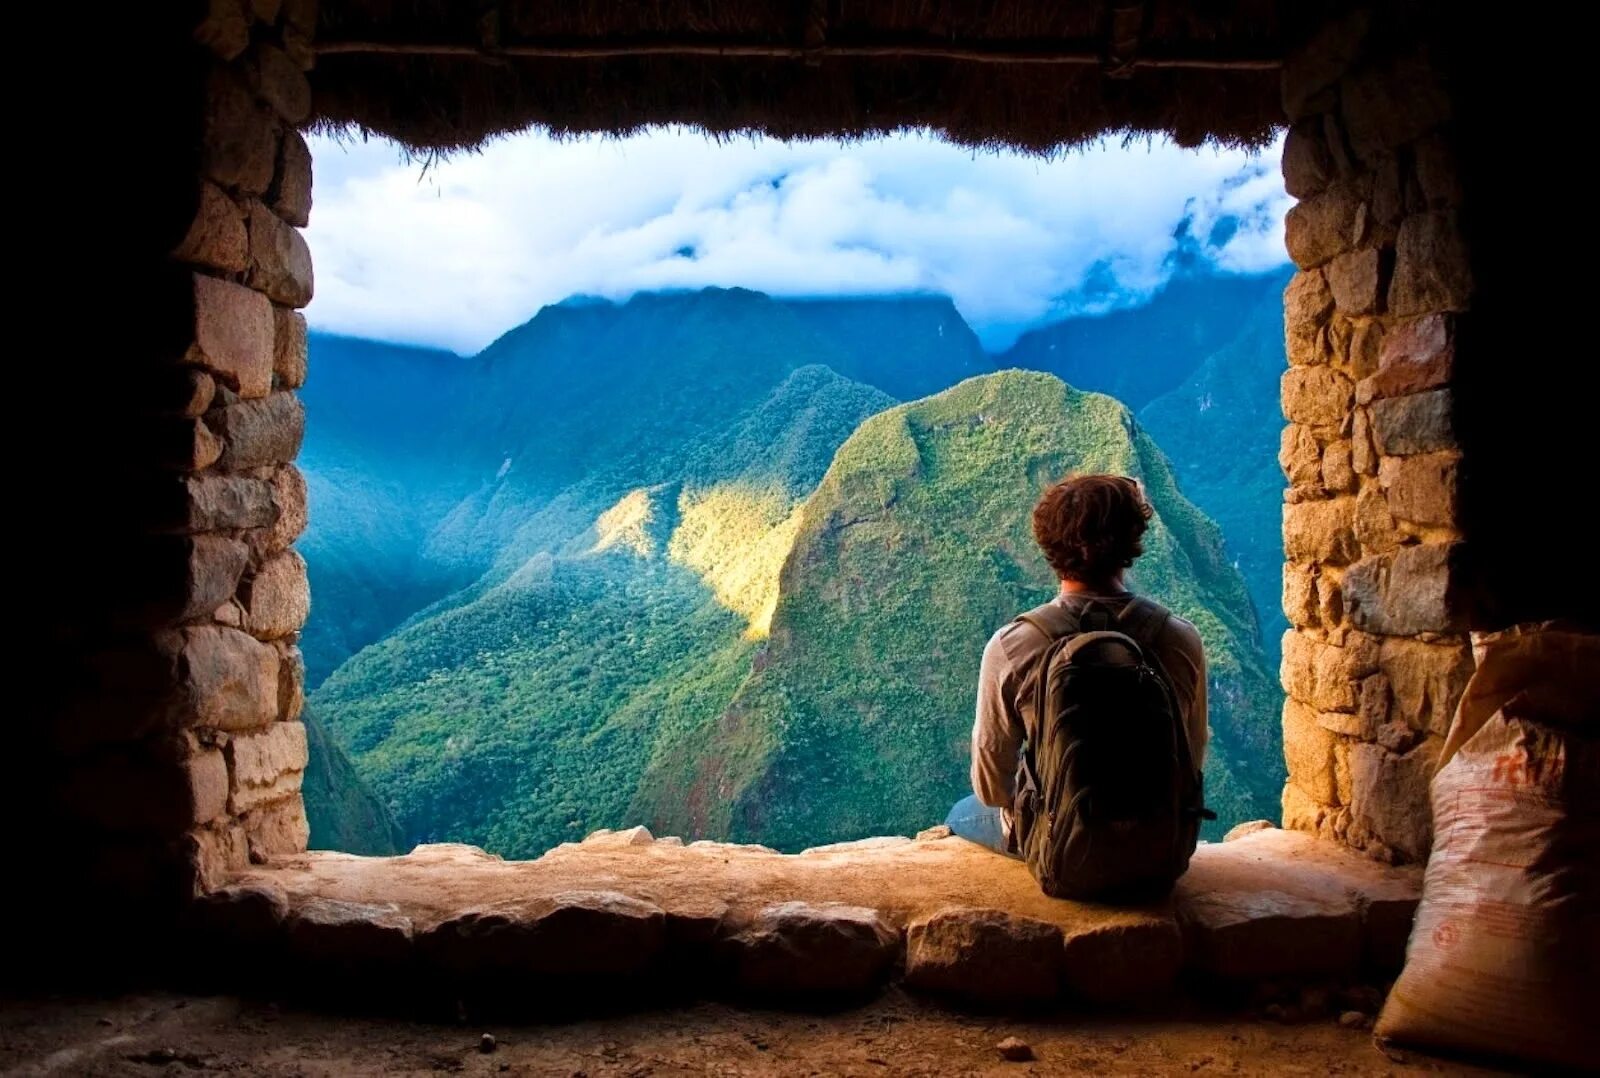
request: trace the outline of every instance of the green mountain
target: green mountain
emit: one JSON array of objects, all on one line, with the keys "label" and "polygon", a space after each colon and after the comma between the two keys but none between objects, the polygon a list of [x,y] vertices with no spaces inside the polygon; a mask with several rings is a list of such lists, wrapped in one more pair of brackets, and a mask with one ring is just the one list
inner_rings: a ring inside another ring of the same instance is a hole
[{"label": "green mountain", "polygon": [[[1134,582],[1199,624],[1213,662],[1211,800],[1226,822],[1273,813],[1281,777],[1276,688],[1239,572],[1270,564],[1276,610],[1277,509],[1248,495],[1277,481],[1275,376],[1282,344],[1263,303],[1242,307],[1226,279],[1214,299],[1232,310],[1232,336],[1211,313],[1203,339],[1217,348],[1169,361],[1136,422],[1119,403],[1044,375],[1010,371],[961,381],[993,366],[948,301],[925,297],[780,301],[741,289],[557,304],[471,358],[315,335],[304,468],[312,497],[312,527],[304,542],[317,602],[306,631],[313,752],[305,783],[315,845],[376,851],[449,838],[524,857],[598,827],[640,822],[688,835],[731,836],[790,847],[926,826],[964,790],[972,686],[983,639],[1052,586],[1028,534],[1028,512],[1040,486],[1076,466],[1143,474],[1160,518]],[[1056,328],[1055,337],[1129,349],[1138,319],[1117,315],[1093,330]],[[1183,293],[1153,320],[1169,326],[1205,304]],[[1228,522],[1227,543],[1177,487]],[[1179,447],[1170,465],[1144,428]],[[1081,356],[1071,360],[1087,379],[1105,372]]]},{"label": "green mountain", "polygon": [[725,712],[677,756],[653,765],[659,776],[649,786],[668,795],[634,803],[634,814],[671,833],[725,834],[786,849],[880,833],[910,833],[935,821],[967,788],[966,748],[979,655],[989,633],[1020,611],[1047,599],[1055,587],[1031,539],[1028,513],[1040,487],[1070,470],[1103,470],[1142,477],[1158,514],[1130,584],[1168,604],[1200,628],[1211,662],[1213,744],[1207,767],[1210,800],[1225,821],[1271,813],[1282,781],[1276,717],[1273,678],[1259,655],[1253,611],[1240,580],[1223,555],[1220,533],[1177,491],[1168,462],[1123,406],[1106,396],[1076,392],[1049,375],[1012,371],[971,380],[937,396],[889,410],[868,421],[841,447],[824,481],[801,510],[799,529],[782,572],[770,639]]},{"label": "green mountain", "polygon": [[316,366],[302,393],[309,431],[298,462],[308,486],[309,524],[298,546],[306,558],[318,609],[301,634],[309,685],[314,686],[352,654],[385,635],[419,609],[470,581],[473,576],[424,556],[429,531],[481,480],[472,467],[463,467],[451,449],[461,437],[454,425],[458,402],[469,386],[469,362],[451,353],[313,333],[309,343]]},{"label": "green mountain", "polygon": [[995,360],[985,352],[976,335],[947,296],[880,296],[788,299],[783,304],[843,355],[833,368],[848,378],[874,386],[902,401],[935,394],[964,379],[996,370]]},{"label": "green mountain", "polygon": [[1284,367],[1282,293],[1290,274],[1288,270],[1252,276],[1178,276],[1143,306],[1064,320],[1027,333],[1002,357],[1006,364],[1053,373],[1078,389],[1107,393],[1129,406],[1171,459],[1183,492],[1222,528],[1227,549],[1243,574],[1260,619],[1265,650],[1274,664],[1286,621],[1281,614],[1281,495],[1285,485],[1276,457],[1281,423],[1277,383]]},{"label": "green mountain", "polygon": [[1252,276],[1179,275],[1142,305],[1116,309],[1106,313],[1071,317],[1028,331],[1000,358],[1005,366],[1052,372],[1070,385],[1112,395],[1135,411],[1182,384],[1206,357],[1238,337],[1242,312],[1253,310],[1265,294],[1280,296],[1289,274],[1284,272]]},{"label": "green mountain", "polygon": [[1208,355],[1178,386],[1149,402],[1137,413],[1141,423],[1170,456],[1181,489],[1222,529],[1229,553],[1244,578],[1262,625],[1262,642],[1271,663],[1275,664],[1287,621],[1282,612],[1281,589],[1282,570],[1281,505],[1286,482],[1276,458],[1281,427],[1278,383],[1284,368],[1281,289],[1275,276],[1254,304],[1240,311],[1237,336]]},{"label": "green mountain", "polygon": [[347,662],[314,694],[313,702],[349,748],[361,776],[394,811],[409,841],[449,839],[475,842],[510,855],[534,855],[551,845],[621,821],[646,782],[650,759],[715,718],[744,676],[776,602],[777,576],[794,527],[796,505],[820,479],[839,444],[864,420],[893,402],[879,392],[813,365],[792,372],[763,399],[716,431],[685,439],[669,453],[683,469],[671,482],[636,485],[591,519],[583,540],[560,553],[537,551],[512,570],[505,566]]},{"label": "green mountain", "polygon": [[311,829],[310,846],[314,849],[330,849],[365,855],[384,856],[406,852],[410,847],[390,812],[360,777],[349,757],[338,743],[333,740],[313,709],[308,709],[301,715],[307,731],[309,761],[302,792]]}]

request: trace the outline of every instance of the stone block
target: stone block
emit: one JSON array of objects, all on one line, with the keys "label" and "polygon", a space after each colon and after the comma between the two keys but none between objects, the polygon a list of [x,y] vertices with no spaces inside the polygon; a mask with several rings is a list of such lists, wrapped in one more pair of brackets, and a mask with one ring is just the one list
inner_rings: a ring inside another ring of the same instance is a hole
[{"label": "stone block", "polygon": [[1324,136],[1324,124],[1319,116],[1292,125],[1287,132],[1282,151],[1281,166],[1285,189],[1288,194],[1297,199],[1312,197],[1327,187],[1335,176],[1334,163]]},{"label": "stone block", "polygon": [[1458,209],[1466,200],[1454,149],[1447,137],[1441,133],[1435,133],[1417,141],[1413,147],[1414,166],[1423,207],[1431,209]]},{"label": "stone block", "polygon": [[224,188],[245,195],[261,195],[269,189],[275,173],[279,123],[270,111],[258,103],[254,95],[233,72],[217,70],[208,81],[202,154],[203,172]]},{"label": "stone block", "polygon": [[1357,484],[1357,477],[1353,466],[1352,447],[1350,441],[1338,440],[1329,443],[1324,449],[1321,461],[1321,486],[1331,493],[1349,493],[1355,491]]},{"label": "stone block", "polygon": [[1291,486],[1320,487],[1321,475],[1321,450],[1316,438],[1310,428],[1299,424],[1289,424],[1283,430],[1280,437],[1279,463]]},{"label": "stone block", "polygon": [[1357,324],[1354,328],[1347,356],[1347,365],[1350,376],[1358,381],[1358,403],[1366,403],[1359,398],[1359,381],[1375,373],[1379,366],[1384,330],[1384,325],[1381,321],[1372,320]]},{"label": "stone block", "polygon": [[278,691],[279,721],[292,723],[299,719],[304,709],[305,675],[305,666],[301,649],[285,640],[274,641],[273,645],[279,657]]},{"label": "stone block", "polygon": [[1283,722],[1283,742],[1289,781],[1314,801],[1326,805],[1338,803],[1334,758],[1335,735],[1319,724],[1315,710],[1308,705],[1291,698],[1285,702]]},{"label": "stone block", "polygon": [[1409,395],[1446,386],[1452,381],[1454,364],[1454,328],[1451,315],[1431,314],[1400,323],[1386,331],[1379,353],[1377,370],[1357,383],[1357,403],[1366,404],[1374,400]]},{"label": "stone block", "polygon": [[580,845],[595,847],[626,847],[649,846],[655,844],[655,838],[649,829],[642,824],[621,830],[599,829],[588,834]]},{"label": "stone block", "polygon": [[265,563],[240,587],[239,598],[244,610],[246,630],[260,640],[274,640],[298,631],[304,624],[310,610],[310,593],[305,560],[294,549],[284,551]]},{"label": "stone block", "polygon": [[1297,895],[1268,887],[1219,889],[1201,892],[1180,882],[1179,910],[1190,947],[1190,966],[1210,978],[1241,982],[1353,974],[1360,964],[1362,938],[1360,914],[1348,897],[1333,891],[1323,895]]},{"label": "stone block", "polygon": [[1396,316],[1406,316],[1468,309],[1474,287],[1474,281],[1469,250],[1456,215],[1450,211],[1432,211],[1409,217],[1401,224],[1396,241],[1395,265],[1388,293],[1388,309]]},{"label": "stone block", "polygon": [[203,6],[204,12],[194,31],[194,40],[223,61],[230,61],[242,54],[250,42],[250,22],[242,0],[208,0]]},{"label": "stone block", "polygon": [[1371,431],[1376,451],[1383,456],[1399,456],[1426,453],[1456,448],[1451,389],[1439,389],[1405,396],[1373,401],[1368,408]]},{"label": "stone block", "polygon": [[1318,343],[1322,329],[1326,326],[1334,308],[1334,301],[1322,270],[1310,270],[1296,273],[1284,291],[1286,352],[1291,365],[1307,365],[1322,361]]},{"label": "stone block", "polygon": [[278,518],[278,509],[274,503],[272,486],[262,480],[241,476],[217,475],[201,475],[181,478],[183,509],[182,529],[189,532],[228,531],[271,526]]},{"label": "stone block", "polygon": [[289,224],[299,228],[307,227],[312,204],[313,164],[309,148],[298,131],[291,129],[284,132],[281,142],[275,178],[266,202],[276,215]]},{"label": "stone block", "polygon": [[1322,625],[1332,628],[1340,625],[1343,620],[1342,590],[1337,580],[1331,576],[1319,574],[1315,579],[1315,590],[1317,617]]},{"label": "stone block", "polygon": [[1378,463],[1377,455],[1372,444],[1370,417],[1366,407],[1357,407],[1353,414],[1351,442],[1352,452],[1351,465],[1359,475],[1370,476],[1376,474]]},{"label": "stone block", "polygon": [[352,976],[369,983],[406,969],[412,960],[413,923],[393,906],[359,903],[320,897],[296,898],[287,923],[287,947],[302,979],[332,975],[342,980]]},{"label": "stone block", "polygon": [[1380,63],[1357,67],[1340,85],[1341,116],[1352,148],[1363,161],[1372,162],[1447,122],[1451,115],[1451,102],[1444,78],[1432,68],[1425,54],[1415,52]]},{"label": "stone block", "polygon": [[300,64],[289,56],[284,50],[268,44],[261,44],[254,52],[252,69],[253,85],[257,95],[271,107],[278,116],[291,125],[299,125],[309,116],[311,108],[311,90],[309,82]]},{"label": "stone block", "polygon": [[[261,962],[281,947],[290,909],[288,896],[281,887],[271,882],[253,880],[208,888],[190,907],[186,925],[201,950],[208,955],[225,954],[245,957],[247,961]],[[242,869],[248,865],[247,853],[235,868]]]},{"label": "stone block", "polygon": [[1382,254],[1378,249],[1367,249],[1339,255],[1331,259],[1326,268],[1326,276],[1338,310],[1343,314],[1357,316],[1377,314],[1381,309],[1383,298],[1383,277]]},{"label": "stone block", "polygon": [[1328,643],[1291,629],[1284,634],[1281,672],[1284,689],[1292,697],[1325,712],[1352,712],[1357,711],[1361,679],[1378,669],[1379,645],[1375,639],[1359,633],[1347,634],[1342,645]]},{"label": "stone block", "polygon": [[229,739],[225,749],[229,782],[227,799],[229,813],[240,815],[257,806],[299,792],[301,775],[308,764],[308,749],[305,728],[300,722],[274,722],[258,733],[235,736]]},{"label": "stone block", "polygon": [[1429,526],[1452,527],[1458,524],[1457,477],[1459,458],[1453,451],[1400,457],[1386,457],[1381,461],[1379,476],[1391,512],[1398,519]]},{"label": "stone block", "polygon": [[1364,554],[1380,554],[1395,550],[1400,545],[1401,537],[1395,520],[1379,485],[1368,483],[1357,495],[1354,525],[1354,534]]},{"label": "stone block", "polygon": [[304,384],[307,374],[308,352],[307,327],[304,315],[288,307],[274,307],[275,331],[274,336],[275,347],[273,365],[273,373],[279,388],[294,389]]},{"label": "stone block", "polygon": [[195,215],[186,234],[172,253],[175,259],[227,273],[241,273],[248,265],[248,237],[242,213],[229,196],[214,184],[202,181]]},{"label": "stone block", "polygon": [[1401,947],[1421,890],[1421,874],[1413,869],[1398,869],[1376,864],[1336,843],[1297,831],[1271,828],[1258,831],[1234,842],[1201,846],[1174,894],[1175,906],[1193,948],[1191,963],[1200,973],[1240,980],[1288,979],[1302,981],[1331,976],[1349,976],[1363,967],[1382,969],[1395,958],[1396,929]]},{"label": "stone block", "polygon": [[1282,605],[1284,613],[1291,626],[1303,628],[1315,626],[1318,622],[1315,576],[1305,568],[1292,564],[1285,564],[1283,572]]},{"label": "stone block", "polygon": [[1281,654],[1279,676],[1284,691],[1292,698],[1308,703],[1314,694],[1315,666],[1315,649],[1326,646],[1310,635],[1291,629],[1284,632],[1281,642]]},{"label": "stone block", "polygon": [[260,560],[264,561],[288,549],[305,530],[308,519],[307,487],[302,473],[293,464],[285,464],[274,471],[268,485],[272,507],[276,514],[267,533],[260,537],[257,550]]},{"label": "stone block", "polygon": [[297,793],[282,800],[254,808],[242,820],[248,843],[251,862],[264,863],[275,857],[305,852],[309,837],[309,828],[302,799]]},{"label": "stone block", "polygon": [[790,902],[762,908],[750,926],[725,940],[736,984],[744,991],[758,996],[842,1001],[861,998],[879,986],[888,975],[899,953],[900,937],[872,908],[849,906],[816,906],[801,902]]},{"label": "stone block", "polygon": [[197,826],[206,824],[222,815],[228,806],[228,768],[221,751],[214,749],[204,749],[190,756],[183,765],[189,788],[190,802],[192,806],[192,824]]},{"label": "stone block", "polygon": [[247,218],[250,248],[250,264],[247,276],[248,283],[277,303],[296,308],[304,307],[311,301],[314,290],[314,275],[310,251],[300,231],[280,218],[261,202],[251,202]]},{"label": "stone block", "polygon": [[1064,942],[1063,984],[1075,998],[1096,1004],[1115,1005],[1150,1001],[1170,993],[1181,971],[1184,958],[1184,943],[1177,920],[1165,911],[1110,920],[1068,930]]},{"label": "stone block", "polygon": [[1234,826],[1223,836],[1222,842],[1236,841],[1258,831],[1272,829],[1278,826],[1270,820],[1264,819],[1242,822]]},{"label": "stone block", "polygon": [[1353,385],[1344,375],[1326,366],[1292,367],[1284,372],[1280,383],[1283,414],[1291,421],[1315,427],[1339,427],[1345,422],[1353,400]]},{"label": "stone block", "polygon": [[304,407],[291,391],[281,391],[259,400],[243,401],[213,410],[207,417],[207,423],[222,441],[224,447],[216,463],[225,470],[239,471],[271,465],[280,465],[292,461],[298,453],[304,434]]},{"label": "stone block", "polygon": [[1334,87],[1345,75],[1362,51],[1371,21],[1371,12],[1358,10],[1342,17],[1323,21],[1309,42],[1289,55],[1284,65],[1281,86],[1284,111],[1291,121],[1299,120],[1315,111],[1324,111],[1336,98]]},{"label": "stone block", "polygon": [[1370,205],[1373,228],[1373,234],[1370,238],[1375,246],[1392,246],[1397,229],[1407,210],[1407,196],[1408,178],[1398,157],[1393,152],[1382,156],[1373,167],[1373,184]]},{"label": "stone block", "polygon": [[[181,846],[191,884],[191,895],[201,897],[224,885],[232,875],[248,867],[248,849],[242,828],[228,820],[209,826],[195,829],[184,836]],[[250,916],[245,911],[237,910],[243,916]]]},{"label": "stone block", "polygon": [[1393,693],[1393,708],[1389,715],[1402,719],[1414,728],[1442,736],[1447,730],[1458,702],[1474,669],[1471,649],[1464,641],[1455,643],[1430,643],[1398,637],[1384,639],[1381,646],[1379,665]]},{"label": "stone block", "polygon": [[274,329],[271,305],[261,293],[217,278],[196,274],[194,278],[194,342],[186,358],[188,362],[203,367],[244,398],[265,397],[271,390],[274,354]]},{"label": "stone block", "polygon": [[268,27],[276,25],[283,8],[283,0],[250,0],[249,6],[256,21]]},{"label": "stone block", "polygon": [[1333,821],[1344,810],[1317,802],[1292,782],[1286,782],[1281,795],[1281,818],[1283,828],[1331,838],[1334,834]]},{"label": "stone block", "polygon": [[[170,596],[159,601],[163,609],[177,606],[174,621],[191,621],[212,611],[233,595],[250,557],[250,552],[243,543],[219,536],[191,536],[178,539],[173,553],[182,559],[182,583]],[[160,581],[161,577],[154,577],[150,584]]]},{"label": "stone block", "polygon": [[1403,755],[1422,740],[1424,735],[1403,721],[1393,721],[1382,724],[1375,728],[1370,739],[1391,753]]},{"label": "stone block", "polygon": [[1336,256],[1352,249],[1360,243],[1364,234],[1365,204],[1358,189],[1348,182],[1332,185],[1318,195],[1298,203],[1289,210],[1285,220],[1285,242],[1291,258],[1300,269],[1310,269],[1324,265]]},{"label": "stone block", "polygon": [[215,626],[192,626],[169,634],[164,643],[175,662],[177,693],[171,705],[175,724],[231,731],[246,731],[263,727],[276,718],[278,709],[278,657],[274,649],[237,630]]},{"label": "stone block", "polygon": [[1363,740],[1372,740],[1376,735],[1376,731],[1389,722],[1390,706],[1393,696],[1389,679],[1383,673],[1375,673],[1364,678],[1361,682],[1358,713],[1362,718],[1361,730],[1357,735]]},{"label": "stone block", "polygon": [[512,906],[470,910],[442,921],[418,942],[425,964],[458,984],[491,986],[509,977],[519,983],[554,982],[567,992],[608,988],[614,993],[648,972],[663,954],[666,941],[666,914],[654,904],[611,891],[571,891],[538,898]]},{"label": "stone block", "polygon": [[134,429],[119,443],[130,456],[149,461],[155,466],[182,472],[198,472],[210,467],[220,459],[225,445],[200,418],[163,418],[153,420]]},{"label": "stone block", "polygon": [[1355,498],[1342,497],[1324,501],[1308,501],[1285,505],[1283,532],[1286,555],[1290,561],[1344,565],[1360,556],[1353,531]]},{"label": "stone block", "polygon": [[1425,860],[1431,841],[1431,806],[1428,791],[1442,740],[1432,737],[1402,756],[1375,744],[1356,744],[1350,748],[1350,762],[1353,787],[1351,836],[1355,845],[1366,846],[1375,840],[1400,856],[1406,864]]},{"label": "stone block", "polygon": [[1346,569],[1342,583],[1348,617],[1353,625],[1367,632],[1391,636],[1412,636],[1426,632],[1453,632],[1461,629],[1462,617],[1459,600],[1460,544],[1422,544],[1403,547],[1392,553],[1365,558]]},{"label": "stone block", "polygon": [[991,909],[954,906],[909,924],[906,942],[906,982],[909,987],[985,1005],[1035,1003],[1054,999],[1060,992],[1064,954],[1062,929],[1048,922]]}]

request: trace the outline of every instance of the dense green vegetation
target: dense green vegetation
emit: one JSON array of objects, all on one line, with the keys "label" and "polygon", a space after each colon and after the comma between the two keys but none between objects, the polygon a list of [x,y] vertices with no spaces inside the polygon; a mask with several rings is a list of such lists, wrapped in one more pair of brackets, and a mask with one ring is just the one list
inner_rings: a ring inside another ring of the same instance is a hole
[{"label": "dense green vegetation", "polygon": [[670,802],[655,806],[651,818],[674,830],[721,832],[786,848],[877,833],[909,833],[936,819],[966,788],[966,746],[980,646],[994,628],[1053,593],[1053,579],[1031,541],[1027,511],[1043,482],[1072,470],[1110,471],[1142,477],[1158,514],[1132,584],[1196,623],[1206,641],[1218,697],[1211,713],[1217,742],[1207,766],[1213,801],[1228,820],[1270,810],[1282,773],[1239,765],[1272,746],[1272,681],[1255,648],[1255,620],[1242,584],[1226,563],[1217,529],[1178,494],[1165,459],[1120,404],[1102,395],[1077,393],[1049,375],[1006,372],[971,380],[947,392],[873,417],[841,448],[827,476],[803,509],[799,534],[783,572],[780,596],[765,659],[728,708],[743,744],[762,746],[722,767],[714,753],[702,757],[694,784],[737,794],[718,814],[699,819]]},{"label": "dense green vegetation", "polygon": [[1228,550],[1244,577],[1261,623],[1265,652],[1275,664],[1282,631],[1288,626],[1281,613],[1281,498],[1285,483],[1275,458],[1281,426],[1277,384],[1284,365],[1282,295],[1289,271],[1250,277],[1179,277],[1146,305],[1101,316],[1072,318],[1025,334],[1003,358],[1006,365],[1055,373],[1075,388],[1106,393],[1127,404],[1168,455],[1184,494],[1222,527]]},{"label": "dense green vegetation", "polygon": [[[1102,468],[1143,476],[1159,518],[1133,582],[1199,625],[1212,661],[1211,801],[1227,821],[1274,813],[1281,769],[1275,688],[1239,567],[1258,547],[1277,573],[1276,501],[1269,539],[1225,547],[1215,524],[1183,494],[1240,504],[1240,528],[1254,522],[1235,487],[1264,475],[1255,459],[1217,463],[1217,431],[1257,455],[1252,421],[1271,431],[1265,462],[1275,477],[1275,375],[1282,347],[1257,311],[1234,303],[1232,336],[1210,315],[1207,353],[1168,363],[1140,414],[1183,449],[1173,466],[1121,403],[1042,374],[990,373],[910,404],[896,405],[994,367],[946,300],[923,298],[780,302],[747,290],[711,290],[550,307],[473,358],[317,337],[305,464],[314,504],[306,549],[317,601],[306,639],[318,728],[307,792],[316,843],[372,850],[449,838],[524,857],[596,828],[640,822],[687,836],[732,836],[787,847],[927,826],[964,790],[972,686],[983,639],[1006,619],[1049,594],[1050,578],[1028,535],[1027,513],[1040,486],[1073,468]],[[1074,331],[1109,350],[1138,323],[1120,314],[1115,326]],[[1186,297],[1168,322],[1201,305]]]}]

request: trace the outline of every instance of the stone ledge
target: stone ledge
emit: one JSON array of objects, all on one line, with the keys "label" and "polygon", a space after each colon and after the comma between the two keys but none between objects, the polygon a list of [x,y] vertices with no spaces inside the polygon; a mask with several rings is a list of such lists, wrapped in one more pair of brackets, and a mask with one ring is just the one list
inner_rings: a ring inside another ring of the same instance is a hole
[{"label": "stone ledge", "polygon": [[[861,842],[787,856],[752,846],[654,839],[641,829],[620,840],[564,845],[535,861],[510,862],[465,845],[430,845],[393,859],[318,852],[278,858],[236,876],[230,886],[202,901],[202,921],[214,940],[242,889],[273,896],[287,940],[316,922],[319,951],[345,953],[337,934],[348,930],[353,955],[381,937],[384,959],[368,971],[352,960],[337,964],[344,982],[408,980],[420,997],[441,993],[507,1004],[506,988],[528,1003],[530,990],[576,1008],[603,997],[701,991],[843,1003],[914,970],[906,982],[991,1007],[1055,1000],[1115,1004],[1161,996],[1185,973],[1226,980],[1317,978],[1397,965],[1420,888],[1420,874],[1377,865],[1331,843],[1275,827],[1201,849],[1171,900],[1135,909],[1051,899],[1040,893],[1025,867],[955,838]],[[1039,955],[1023,992],[996,976],[985,944],[1032,953],[1047,936],[1057,939],[1054,957]],[[301,950],[288,945],[282,974],[287,984],[305,983]],[[259,916],[239,928],[260,940]],[[363,926],[359,911],[373,911],[374,925]]]}]

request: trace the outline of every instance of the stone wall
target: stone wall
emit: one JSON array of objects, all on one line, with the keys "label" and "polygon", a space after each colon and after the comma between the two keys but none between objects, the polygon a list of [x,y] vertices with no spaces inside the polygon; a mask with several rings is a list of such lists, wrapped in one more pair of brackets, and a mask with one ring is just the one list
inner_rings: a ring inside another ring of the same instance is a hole
[{"label": "stone wall", "polygon": [[[50,825],[42,836],[71,855],[65,878],[172,910],[234,868],[306,847],[307,825],[298,788],[307,758],[298,631],[310,608],[305,563],[291,546],[306,523],[306,484],[294,465],[305,417],[295,392],[307,373],[304,307],[313,295],[310,254],[300,232],[310,211],[310,153],[296,126],[309,114],[314,5],[290,0],[213,0],[189,10],[202,20],[168,36],[176,44],[151,69],[164,137],[151,139],[151,198],[129,208],[140,224],[117,238],[135,313],[121,325],[117,351],[76,386],[76,403],[102,440],[73,447],[104,479],[55,502],[81,536],[53,552],[73,579],[48,633],[52,687],[39,764]],[[113,317],[84,295],[84,320]]]},{"label": "stone wall", "polygon": [[1280,460],[1290,484],[1284,509],[1284,605],[1291,627],[1284,639],[1282,677],[1288,698],[1282,723],[1289,776],[1283,795],[1284,825],[1333,837],[1390,862],[1425,858],[1431,837],[1427,787],[1452,711],[1473,667],[1466,636],[1470,599],[1460,505],[1462,454],[1457,435],[1457,352],[1475,287],[1461,220],[1464,199],[1452,128],[1452,104],[1440,55],[1397,26],[1358,13],[1326,27],[1285,66],[1284,103],[1290,122],[1282,159],[1286,188],[1299,201],[1287,217],[1286,244],[1299,270],[1285,292],[1288,369],[1282,378],[1283,431]]}]

